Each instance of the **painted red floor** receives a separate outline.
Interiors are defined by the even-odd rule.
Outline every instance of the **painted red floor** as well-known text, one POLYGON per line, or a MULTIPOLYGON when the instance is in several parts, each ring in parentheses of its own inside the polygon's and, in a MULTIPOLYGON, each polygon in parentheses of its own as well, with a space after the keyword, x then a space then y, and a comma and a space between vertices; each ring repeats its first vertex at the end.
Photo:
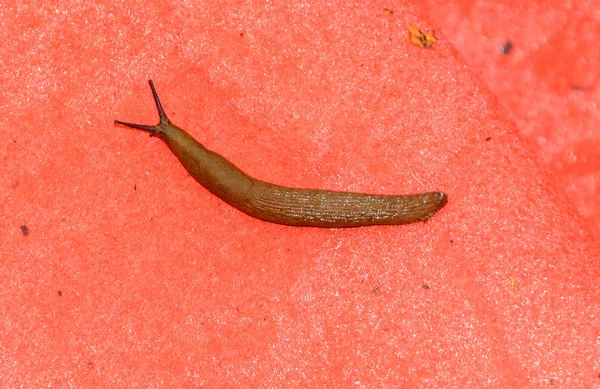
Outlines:
POLYGON ((155 4, 144 1, 13 5, 0 7, 2 37, 1 149, 0 256, 0 379, 3 387, 145 388, 149 387, 600 388, 600 260, 599 153, 598 35, 600 26, 593 3, 531 2, 445 3, 319 2, 155 4), (142 133, 113 125, 113 119, 152 124, 158 120, 147 81, 152 78, 169 117, 209 148, 219 152, 253 176, 283 185, 393 194, 441 190, 449 194, 449 204, 426 224, 337 230, 286 227, 254 220, 221 202, 191 179, 163 143, 142 133), (409 41, 407 21, 440 38, 431 49, 420 48, 409 41))

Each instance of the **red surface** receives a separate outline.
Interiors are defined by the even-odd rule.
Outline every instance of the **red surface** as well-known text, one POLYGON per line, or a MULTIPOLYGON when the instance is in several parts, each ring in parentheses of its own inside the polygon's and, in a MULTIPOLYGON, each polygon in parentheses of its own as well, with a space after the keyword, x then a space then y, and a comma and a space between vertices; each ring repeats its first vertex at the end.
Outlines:
POLYGON ((598 226, 598 156, 598 50, 592 37, 600 29, 593 4, 508 3, 483 7, 479 4, 296 2, 275 5, 207 3, 157 6, 147 2, 8 5, 2 7, 2 139, 1 263, 0 378, 4 387, 388 387, 451 388, 600 387, 600 311, 598 226), (216 199, 192 180, 160 141, 113 125, 115 119, 152 124, 158 120, 146 79, 153 78, 170 119, 256 177, 287 185, 388 193, 442 190, 449 194, 449 204, 427 224, 342 230, 302 229, 269 224, 247 217, 216 199), (410 44, 406 29, 407 20, 427 31, 435 29, 440 40, 429 51, 410 44), (508 38, 516 48, 505 57, 497 50, 508 38), (30 235, 24 236, 19 226, 28 225, 30 235))

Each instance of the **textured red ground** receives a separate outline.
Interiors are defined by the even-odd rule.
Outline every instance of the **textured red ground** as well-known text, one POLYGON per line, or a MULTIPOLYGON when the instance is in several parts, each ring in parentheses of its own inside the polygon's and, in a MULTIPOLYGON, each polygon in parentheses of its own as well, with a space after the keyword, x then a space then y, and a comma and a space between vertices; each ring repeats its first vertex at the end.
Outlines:
POLYGON ((356 2, 190 3, 157 6, 148 2, 39 3, 2 5, 1 116, 0 288, 0 379, 3 387, 221 387, 600 388, 600 271, 598 187, 600 182, 598 84, 600 23, 594 3, 533 2, 413 3, 356 2), (160 140, 113 125, 114 119, 153 124, 157 119, 147 82, 152 77, 172 120, 254 176, 285 185, 386 193, 444 190, 450 203, 427 224, 338 230, 292 228, 257 221, 225 205, 191 179, 160 140), (439 36, 432 50, 409 43, 407 21, 439 36), (498 48, 511 40, 513 51, 503 55, 498 48))

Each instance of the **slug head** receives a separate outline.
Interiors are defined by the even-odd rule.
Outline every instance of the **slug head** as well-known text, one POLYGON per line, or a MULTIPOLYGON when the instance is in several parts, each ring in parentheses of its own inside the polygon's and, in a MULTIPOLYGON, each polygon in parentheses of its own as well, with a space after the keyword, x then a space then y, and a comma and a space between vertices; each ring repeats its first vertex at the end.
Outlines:
POLYGON ((153 84, 152 80, 149 80, 149 84, 151 88, 158 112, 160 117, 160 121, 158 125, 153 126, 137 124, 119 121, 118 119, 113 122, 116 124, 124 125, 124 126, 149 132, 151 136, 158 136, 162 133, 164 133, 163 129, 171 125, 169 120, 166 115, 160 101, 157 93, 153 84))

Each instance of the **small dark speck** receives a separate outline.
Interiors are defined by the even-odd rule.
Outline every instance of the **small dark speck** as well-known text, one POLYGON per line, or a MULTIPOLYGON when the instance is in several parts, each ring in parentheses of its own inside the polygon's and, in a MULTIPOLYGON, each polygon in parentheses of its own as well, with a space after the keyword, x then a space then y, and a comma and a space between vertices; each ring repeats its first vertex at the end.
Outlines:
POLYGON ((426 290, 430 289, 429 285, 427 284, 423 284, 423 289, 427 289, 426 290))
POLYGON ((26 225, 22 225, 21 227, 20 225, 20 228, 22 232, 25 236, 27 236, 29 232, 28 227, 26 225))
POLYGON ((379 285, 375 285, 374 287, 373 285, 372 291, 373 293, 377 293, 379 290, 379 285))
POLYGON ((453 243, 453 240, 451 238, 450 243, 453 243))
POLYGON ((59 297, 63 295, 62 291, 60 290, 59 289, 58 294, 59 297))
POLYGON ((90 361, 89 363, 88 361, 88 368, 93 368, 94 367, 94 363, 90 361))
POLYGON ((243 31, 242 33, 241 31, 239 35, 241 36, 239 37, 241 37, 245 36, 244 35, 243 31))
POLYGON ((138 190, 137 189, 137 185, 135 183, 134 185, 134 191, 138 190))
POLYGON ((486 142, 491 140, 492 138, 491 137, 487 137, 485 140, 486 142))
POLYGON ((384 8, 384 11, 390 15, 393 15, 394 13, 394 11, 388 8, 384 8))
POLYGON ((505 44, 500 47, 500 53, 504 55, 508 55, 512 51, 513 45, 511 41, 509 39, 505 44))

